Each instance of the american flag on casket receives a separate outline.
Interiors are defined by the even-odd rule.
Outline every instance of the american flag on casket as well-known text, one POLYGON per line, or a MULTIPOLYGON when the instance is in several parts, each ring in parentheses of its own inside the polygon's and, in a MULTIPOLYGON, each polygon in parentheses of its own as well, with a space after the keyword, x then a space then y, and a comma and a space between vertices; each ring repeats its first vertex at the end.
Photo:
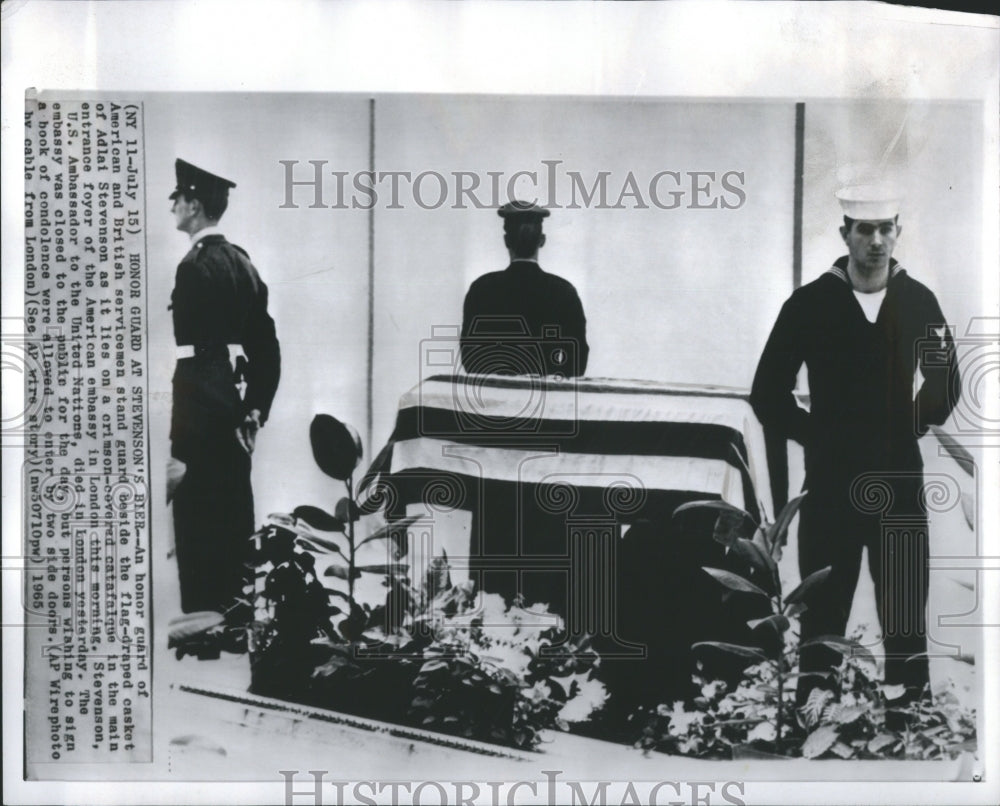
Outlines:
MULTIPOLYGON (((537 612, 561 615, 567 635, 591 635, 601 656, 608 687, 630 703, 663 702, 686 693, 693 669, 691 646, 696 640, 745 640, 746 619, 764 614, 723 602, 720 587, 699 569, 705 565, 725 567, 724 548, 712 539, 714 513, 704 512, 673 519, 674 509, 693 500, 722 500, 747 510, 756 519, 773 515, 763 432, 743 392, 730 388, 615 380, 481 375, 442 375, 429 378, 402 396, 392 437, 373 466, 390 520, 421 513, 430 530, 414 529, 411 562, 422 565, 446 543, 449 564, 460 576, 467 571, 480 589, 522 601, 537 612), (455 531, 454 513, 471 513, 455 531)), ((716 669, 724 677, 740 669, 716 669)))
POLYGON ((619 523, 668 518, 677 506, 690 500, 721 499, 744 509, 759 520, 761 504, 773 516, 763 433, 744 392, 732 388, 604 379, 569 379, 483 375, 438 375, 425 380, 401 397, 394 432, 372 469, 391 483, 395 508, 422 502, 436 507, 475 510, 485 496, 517 490, 517 501, 533 501, 546 509, 584 517, 613 516, 619 523))

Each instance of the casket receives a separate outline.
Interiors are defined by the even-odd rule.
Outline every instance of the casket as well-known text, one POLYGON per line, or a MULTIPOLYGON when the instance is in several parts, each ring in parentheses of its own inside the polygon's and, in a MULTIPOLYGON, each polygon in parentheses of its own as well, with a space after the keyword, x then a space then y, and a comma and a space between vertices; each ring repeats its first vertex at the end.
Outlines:
MULTIPOLYGON (((674 518, 678 505, 699 500, 724 501, 746 510, 754 520, 773 516, 763 433, 743 391, 730 388, 616 380, 462 375, 438 375, 425 380, 402 396, 393 433, 376 464, 378 495, 384 499, 390 519, 420 513, 423 527, 412 549, 417 566, 446 553, 454 575, 469 574, 481 589, 506 596, 562 617, 568 635, 590 634, 605 663, 605 673, 629 709, 639 702, 664 702, 687 693, 694 665, 691 644, 707 640, 748 641, 747 619, 760 615, 745 608, 767 604, 722 600, 722 591, 701 568, 726 565, 725 549, 711 539, 716 513, 694 511, 674 518)), ((740 672, 731 659, 708 658, 714 674, 732 678, 740 672)))

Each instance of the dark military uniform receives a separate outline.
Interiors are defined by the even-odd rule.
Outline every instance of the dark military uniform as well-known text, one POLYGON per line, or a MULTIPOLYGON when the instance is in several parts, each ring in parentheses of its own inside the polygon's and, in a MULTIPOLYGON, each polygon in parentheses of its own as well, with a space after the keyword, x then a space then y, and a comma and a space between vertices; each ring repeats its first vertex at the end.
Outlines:
POLYGON ((267 312, 268 291, 246 253, 219 234, 210 234, 197 241, 178 267, 171 301, 176 345, 194 347, 194 356, 178 359, 173 380, 173 405, 171 433, 172 455, 186 464, 186 472, 174 496, 174 522, 183 611, 222 610, 231 606, 242 589, 247 539, 254 529, 253 495, 250 480, 251 460, 235 433, 250 410, 259 409, 261 424, 267 419, 280 376, 280 353, 273 320, 267 312), (228 345, 241 345, 247 361, 241 368, 247 389, 242 401, 237 388, 236 356, 231 356, 228 345))
MULTIPOLYGON (((468 373, 507 375, 558 375, 571 378, 585 374, 589 355, 584 310, 574 285, 564 279, 542 270, 533 256, 544 243, 540 224, 550 211, 528 202, 511 201, 497 212, 504 220, 505 242, 513 260, 505 270, 485 274, 472 282, 464 301, 461 347, 462 365, 468 373)), ((484 590, 501 594, 510 602, 520 593, 529 605, 548 603, 552 612, 567 616, 568 607, 565 571, 538 568, 541 557, 567 555, 568 537, 566 514, 552 514, 533 497, 522 497, 521 485, 500 486, 485 490, 472 517, 473 555, 470 559, 470 571, 484 590), (498 561, 508 566, 500 571, 493 567, 498 561)), ((494 435, 512 447, 517 439, 525 439, 528 451, 538 444, 531 436, 507 432, 500 422, 494 435)), ((480 438, 494 438, 490 433, 481 433, 480 438)))
POLYGON ((533 260, 514 260, 506 270, 483 275, 472 283, 465 297, 461 343, 462 364, 468 373, 560 375, 568 377, 584 375, 590 353, 586 338, 586 320, 581 302, 574 286, 562 278, 544 271, 533 260))
MULTIPOLYGON (((833 567, 822 593, 801 617, 802 641, 824 634, 844 635, 859 575, 863 547, 867 547, 886 656, 886 682, 907 684, 913 697, 929 682, 926 652, 927 553, 927 516, 921 500, 922 460, 917 440, 933 424, 943 424, 959 397, 959 380, 953 349, 942 312, 933 293, 892 260, 886 293, 875 323, 869 322, 853 293, 847 273, 848 259, 845 255, 823 276, 795 291, 783 307, 765 347, 753 383, 751 402, 763 426, 804 445, 807 495, 801 510, 799 530, 799 564, 802 578, 828 565, 833 567), (801 364, 806 363, 812 410, 799 408, 792 393, 801 364), (914 397, 915 372, 919 368, 925 380, 914 397)), ((813 648, 802 652, 801 671, 827 671, 839 658, 828 650, 813 648)), ((800 696, 811 687, 800 685, 800 696)))

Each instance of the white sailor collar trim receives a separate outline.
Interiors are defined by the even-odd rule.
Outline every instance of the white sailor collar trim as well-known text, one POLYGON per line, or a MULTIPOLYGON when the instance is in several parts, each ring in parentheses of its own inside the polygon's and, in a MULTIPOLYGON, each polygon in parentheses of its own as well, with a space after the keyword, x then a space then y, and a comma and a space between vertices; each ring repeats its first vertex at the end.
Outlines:
MULTIPOLYGON (((845 266, 838 265, 839 261, 833 264, 825 273, 833 275, 849 286, 851 285, 845 266)), ((891 259, 889 269, 889 282, 898 274, 906 273, 906 269, 897 261, 891 259)))

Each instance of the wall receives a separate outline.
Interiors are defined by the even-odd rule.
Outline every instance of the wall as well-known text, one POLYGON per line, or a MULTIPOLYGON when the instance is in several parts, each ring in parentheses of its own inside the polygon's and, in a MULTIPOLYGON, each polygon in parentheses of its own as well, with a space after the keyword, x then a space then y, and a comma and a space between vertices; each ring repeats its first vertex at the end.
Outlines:
MULTIPOLYGON (((271 420, 260 440, 254 472, 258 517, 305 502, 331 504, 340 493, 312 464, 307 435, 311 416, 322 410, 358 426, 370 459, 391 434, 398 398, 430 371, 423 354, 436 326, 460 326, 463 295, 473 278, 507 265, 496 207, 507 200, 507 183, 517 171, 537 172, 512 184, 515 195, 554 203, 540 260, 543 267, 575 283, 586 309, 591 356, 588 375, 747 387, 777 310, 791 291, 796 102, 391 95, 378 97, 256 94, 148 94, 145 103, 153 432, 163 440, 154 468, 165 462, 173 349, 167 304, 177 262, 187 250, 187 237, 175 231, 167 197, 174 184, 173 160, 178 155, 237 181, 222 229, 249 251, 268 286, 284 357, 283 375, 271 420), (324 160, 323 208, 312 208, 314 189, 294 187, 294 209, 285 208, 286 176, 281 160, 295 160, 294 179, 312 178, 311 160, 324 160), (378 203, 350 187, 353 178, 373 165, 376 172, 407 171, 393 206, 388 181, 377 183, 378 203), (649 192, 650 180, 660 171, 679 172, 684 190, 675 209, 658 209, 649 192), (606 171, 606 203, 574 201, 572 171, 589 188, 606 171), (481 184, 471 197, 456 198, 454 173, 476 174, 481 184), (707 195, 691 192, 691 171, 716 173, 707 195), (443 200, 435 177, 424 177, 419 204, 411 181, 423 171, 441 175, 448 186, 443 200), (344 209, 338 209, 333 171, 347 172, 344 209), (725 172, 741 172, 740 195, 720 187, 725 172), (714 199, 735 208, 693 209, 714 199), (631 174, 635 179, 634 195, 620 196, 631 174), (495 200, 488 171, 501 176, 495 200), (368 414, 369 351, 371 356, 371 421, 368 414), (370 290, 374 328, 368 332, 370 290)), ((895 140, 884 164, 909 184, 898 257, 937 293, 948 319, 962 325, 980 309, 981 147, 979 106, 953 103, 904 104, 806 100, 804 136, 803 281, 812 280, 843 252, 834 190, 861 164, 878 160, 895 140)), ((671 204, 672 176, 658 183, 660 203, 671 204)))

